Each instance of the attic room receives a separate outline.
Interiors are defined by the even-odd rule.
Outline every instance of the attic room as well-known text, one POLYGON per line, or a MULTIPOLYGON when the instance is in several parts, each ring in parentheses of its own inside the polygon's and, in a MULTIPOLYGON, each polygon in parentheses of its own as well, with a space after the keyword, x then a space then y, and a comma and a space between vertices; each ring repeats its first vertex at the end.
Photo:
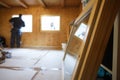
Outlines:
MULTIPOLYGON (((0 80, 120 80, 120 68, 119 70, 120 65, 119 60, 120 55, 117 53, 120 53, 119 45, 120 43, 120 36, 119 34, 120 30, 119 25, 120 27, 120 9, 119 0, 113 0, 115 1, 109 0, 0 0, 0 38, 4 40, 0 42, 0 80), (11 47, 12 33, 13 25, 11 25, 15 23, 10 23, 10 19, 20 16, 18 15, 22 13, 22 19, 26 25, 20 29, 21 33, 20 46, 18 48, 16 43, 13 48, 11 47)), ((17 34, 12 34, 15 35, 17 34)))

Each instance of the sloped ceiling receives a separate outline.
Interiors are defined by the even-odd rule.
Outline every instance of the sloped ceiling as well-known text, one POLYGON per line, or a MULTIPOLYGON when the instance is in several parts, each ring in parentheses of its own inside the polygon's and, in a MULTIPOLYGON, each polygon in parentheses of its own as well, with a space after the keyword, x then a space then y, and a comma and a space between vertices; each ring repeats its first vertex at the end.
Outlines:
POLYGON ((0 7, 4 7, 9 8, 16 7, 20 6, 24 8, 27 8, 31 6, 41 6, 46 8, 55 7, 79 7, 81 4, 81 0, 0 0, 0 7))

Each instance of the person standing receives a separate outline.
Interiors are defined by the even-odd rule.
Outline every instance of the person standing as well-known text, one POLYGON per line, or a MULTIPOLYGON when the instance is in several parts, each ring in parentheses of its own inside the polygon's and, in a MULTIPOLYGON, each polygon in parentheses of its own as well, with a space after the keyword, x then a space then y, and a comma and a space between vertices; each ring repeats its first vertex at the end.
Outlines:
POLYGON ((19 17, 15 17, 10 19, 9 21, 12 25, 11 34, 10 47, 13 48, 15 47, 15 44, 18 49, 20 47, 21 35, 21 27, 25 27, 25 24, 23 20, 22 19, 22 14, 19 14, 19 17))

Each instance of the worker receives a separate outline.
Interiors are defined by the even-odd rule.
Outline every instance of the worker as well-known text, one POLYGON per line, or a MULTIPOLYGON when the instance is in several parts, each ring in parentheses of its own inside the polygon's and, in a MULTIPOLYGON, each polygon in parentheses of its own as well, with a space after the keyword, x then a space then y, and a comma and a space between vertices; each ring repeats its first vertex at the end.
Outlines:
POLYGON ((25 24, 23 20, 22 19, 22 14, 19 14, 19 17, 15 17, 10 19, 9 22, 12 24, 11 35, 10 47, 13 48, 15 47, 15 44, 17 48, 20 48, 21 44, 20 41, 21 43, 21 27, 25 27, 25 24))

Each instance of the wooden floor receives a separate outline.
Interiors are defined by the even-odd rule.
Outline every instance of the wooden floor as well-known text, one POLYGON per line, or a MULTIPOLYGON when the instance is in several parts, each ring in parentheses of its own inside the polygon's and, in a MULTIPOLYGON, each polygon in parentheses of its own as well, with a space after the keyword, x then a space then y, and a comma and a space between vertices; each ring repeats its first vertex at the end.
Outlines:
POLYGON ((64 51, 62 50, 58 50, 44 49, 40 48, 42 49, 34 48, 35 49, 31 48, 15 48, 11 49, 4 49, 4 50, 12 53, 12 58, 8 59, 5 60, 5 63, 0 64, 0 80, 62 80, 62 60, 64 55, 64 51))

